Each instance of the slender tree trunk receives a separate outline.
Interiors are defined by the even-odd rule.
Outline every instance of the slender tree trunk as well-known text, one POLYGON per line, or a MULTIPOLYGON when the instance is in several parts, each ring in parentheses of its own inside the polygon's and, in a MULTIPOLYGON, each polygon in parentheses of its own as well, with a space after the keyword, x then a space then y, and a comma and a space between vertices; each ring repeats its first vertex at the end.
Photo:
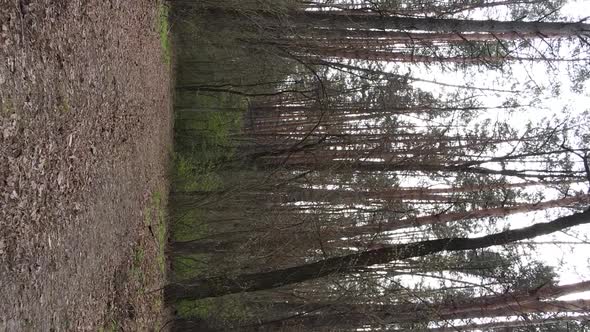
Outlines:
POLYGON ((486 33, 471 33, 467 34, 455 33, 425 33, 373 30, 328 29, 316 30, 311 30, 308 28, 294 29, 294 31, 298 38, 280 38, 267 40, 266 43, 287 44, 291 42, 300 43, 304 46, 306 42, 317 41, 337 41, 341 40, 348 41, 383 40, 390 42, 401 42, 415 44, 420 44, 424 43, 429 44, 433 42, 461 42, 468 41, 472 42, 483 41, 505 41, 536 37, 537 33, 527 34, 519 34, 515 32, 499 33, 492 34, 486 33))
POLYGON ((577 316, 553 317, 549 318, 545 317, 537 318, 528 318, 525 320, 503 321, 488 323, 475 323, 457 326, 442 327, 429 329, 425 332, 451 332, 474 331, 502 331, 501 328, 507 328, 528 327, 541 326, 570 321, 586 321, 590 319, 590 315, 575 315, 577 316))
POLYGON ((437 303, 387 304, 346 304, 318 303, 302 306, 297 310, 308 314, 297 315, 259 324, 267 329, 278 329, 286 325, 312 327, 330 326, 334 328, 352 328, 370 325, 376 321, 383 324, 430 322, 505 316, 519 316, 523 314, 567 312, 584 313, 590 309, 590 302, 586 300, 563 301, 545 300, 590 290, 590 280, 578 283, 558 286, 551 286, 514 292, 496 296, 485 296, 477 298, 437 303))
POLYGON ((415 31, 449 32, 456 33, 504 33, 535 34, 567 37, 585 33, 590 31, 590 24, 571 22, 536 22, 514 21, 474 20, 397 17, 393 16, 339 15, 332 12, 310 11, 298 11, 290 14, 288 19, 289 23, 295 26, 302 26, 333 29, 363 29, 415 31))
POLYGON ((498 170, 474 165, 486 163, 484 161, 470 162, 471 161, 457 162, 455 164, 429 163, 416 163, 409 159, 405 162, 397 162, 391 163, 363 161, 348 161, 330 160, 317 162, 310 160, 285 162, 283 166, 287 169, 302 170, 330 170, 347 169, 368 172, 387 172, 406 171, 429 172, 456 172, 476 174, 513 176, 527 178, 549 179, 553 180, 558 179, 583 179, 582 172, 568 173, 562 171, 544 170, 520 170, 502 169, 498 170))
POLYGON ((304 52, 312 56, 333 57, 343 59, 349 59, 373 61, 381 61, 411 63, 438 63, 471 64, 500 63, 507 61, 514 61, 537 62, 545 61, 562 62, 578 62, 587 61, 587 58, 556 58, 534 57, 525 57, 506 55, 502 56, 486 55, 464 56, 448 56, 444 55, 436 56, 429 56, 409 53, 388 51, 389 50, 377 50, 363 49, 362 45, 359 47, 351 47, 347 48, 335 47, 323 47, 311 48, 304 52))
POLYGON ((576 203, 580 203, 588 200, 590 196, 585 195, 581 196, 575 196, 542 202, 519 204, 514 206, 482 209, 464 212, 456 212, 432 215, 400 220, 393 222, 387 222, 354 227, 350 228, 350 235, 345 229, 344 231, 348 237, 362 234, 380 232, 391 231, 404 228, 413 227, 436 224, 442 224, 456 221, 494 217, 503 217, 519 213, 543 210, 556 207, 565 207, 576 203))
POLYGON ((166 286, 165 291, 166 300, 170 303, 181 299, 198 299, 210 297, 216 297, 234 293, 247 292, 276 288, 296 283, 312 280, 330 275, 347 273, 361 267, 387 263, 393 261, 422 256, 444 251, 459 251, 483 248, 500 245, 548 234, 570 227, 590 222, 590 210, 559 218, 547 223, 540 223, 520 229, 511 230, 476 238, 448 238, 395 245, 339 257, 328 258, 316 262, 279 270, 239 275, 234 277, 222 276, 199 279, 191 279, 181 283, 173 283, 166 286))
POLYGON ((447 310, 435 308, 431 311, 419 312, 400 312, 393 306, 384 310, 372 311, 369 305, 365 311, 346 311, 334 313, 325 313, 319 312, 300 319, 295 319, 291 322, 287 321, 279 325, 274 325, 270 330, 280 329, 286 325, 307 327, 312 330, 324 326, 328 326, 339 331, 346 328, 358 328, 369 325, 382 327, 390 324, 403 323, 416 323, 449 321, 461 319, 467 319, 488 318, 508 316, 518 316, 526 314, 582 313, 587 313, 590 308, 590 302, 586 300, 576 300, 572 301, 552 301, 544 302, 538 301, 491 310, 474 307, 472 310, 459 313, 445 312, 447 310))

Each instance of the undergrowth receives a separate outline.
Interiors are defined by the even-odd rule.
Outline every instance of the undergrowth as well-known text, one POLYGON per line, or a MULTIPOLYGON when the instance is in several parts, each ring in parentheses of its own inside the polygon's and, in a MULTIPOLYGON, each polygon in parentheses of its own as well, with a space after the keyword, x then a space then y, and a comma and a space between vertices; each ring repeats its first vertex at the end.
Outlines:
MULTIPOLYGON (((208 7, 228 7, 247 14, 259 11, 283 10, 289 1, 251 0, 240 0, 222 1, 205 0, 197 2, 175 3, 169 12, 173 25, 175 75, 176 79, 174 152, 171 175, 170 220, 170 242, 198 241, 228 231, 219 219, 232 220, 237 217, 226 211, 231 198, 219 194, 244 183, 242 179, 251 170, 237 162, 245 116, 250 102, 249 97, 268 91, 270 85, 260 82, 274 82, 283 80, 285 76, 293 71, 293 63, 279 58, 262 50, 243 44, 241 40, 254 36, 256 28, 244 29, 233 27, 227 22, 213 22, 204 17, 208 7)), ((174 306, 179 318, 206 320, 208 325, 230 328, 255 318, 243 296, 239 294, 219 298, 177 302, 174 306)), ((203 250, 189 254, 172 253, 170 258, 172 270, 169 277, 172 281, 210 276, 235 267, 230 266, 237 258, 233 257, 220 259, 222 254, 212 251, 203 250)))
POLYGON ((164 61, 168 66, 171 64, 171 44, 169 36, 170 30, 169 17, 170 9, 169 5, 161 1, 158 5, 157 30, 159 34, 160 40, 164 61))

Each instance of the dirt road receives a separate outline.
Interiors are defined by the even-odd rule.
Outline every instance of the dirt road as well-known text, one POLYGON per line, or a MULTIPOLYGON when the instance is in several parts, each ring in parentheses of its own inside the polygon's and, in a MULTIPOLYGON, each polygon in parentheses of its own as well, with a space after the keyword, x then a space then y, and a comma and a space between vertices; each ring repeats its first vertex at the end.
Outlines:
POLYGON ((25 331, 121 329, 132 331, 147 330, 157 324, 160 308, 160 292, 148 292, 161 286, 163 274, 155 262, 158 244, 146 216, 155 195, 165 197, 167 190, 166 175, 171 143, 171 123, 169 70, 163 59, 157 28, 158 4, 154 1, 128 0, 0 0, 0 330, 25 331))

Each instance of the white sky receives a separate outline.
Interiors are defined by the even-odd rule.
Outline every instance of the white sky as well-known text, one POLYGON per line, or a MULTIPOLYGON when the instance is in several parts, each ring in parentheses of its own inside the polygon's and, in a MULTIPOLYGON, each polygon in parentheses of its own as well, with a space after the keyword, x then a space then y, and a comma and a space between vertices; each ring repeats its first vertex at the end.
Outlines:
MULTIPOLYGON (((435 65, 425 66, 410 64, 386 64, 386 71, 398 67, 397 73, 404 74, 409 72, 410 76, 445 83, 500 89, 523 90, 523 94, 481 92, 486 95, 479 99, 486 106, 497 106, 510 97, 515 97, 520 104, 527 104, 531 101, 530 90, 531 82, 541 87, 542 93, 538 98, 542 101, 533 107, 521 109, 509 115, 506 111, 488 112, 486 114, 498 120, 508 120, 515 126, 526 124, 530 120, 538 120, 544 117, 553 118, 575 117, 590 109, 590 85, 587 81, 580 93, 572 92, 567 62, 553 63, 554 70, 547 72, 545 62, 525 62, 511 65, 512 73, 509 77, 499 71, 486 70, 482 73, 454 71, 443 71, 435 65), (550 94, 551 81, 559 83, 561 87, 558 95, 550 94)), ((590 244, 587 240, 590 236, 590 224, 536 238, 531 241, 549 243, 536 245, 536 254, 531 258, 540 260, 555 267, 558 274, 560 284, 568 284, 590 279, 590 244), (549 242, 574 242, 575 244, 558 244, 549 242)), ((538 222, 545 222, 553 219, 557 216, 572 213, 563 209, 551 209, 546 211, 515 214, 505 219, 504 223, 511 228, 522 228, 538 222)), ((560 11, 560 15, 567 17, 569 21, 577 21, 590 15, 590 0, 569 1, 560 11)), ((423 82, 414 82, 412 86, 444 96, 456 89, 423 82)), ((590 299, 590 291, 560 298, 560 300, 590 299)), ((419 278, 408 276, 400 279, 404 285, 410 286, 420 282, 419 278)), ((572 58, 571 47, 566 46, 560 49, 560 55, 565 58, 572 58)), ((476 19, 488 19, 487 13, 475 12, 470 17, 476 19)), ((547 194, 547 199, 552 199, 551 194, 547 194)), ((476 237, 485 234, 471 234, 476 237)), ((405 185, 415 185, 411 181, 405 185)), ((477 283, 481 281, 470 280, 477 283)))
MULTIPOLYGON (((512 125, 524 124, 530 120, 537 120, 543 117, 564 118, 567 109, 573 117, 590 109, 590 83, 585 83, 582 93, 576 93, 571 90, 571 84, 565 63, 553 64, 557 68, 548 74, 544 62, 517 64, 512 65, 513 76, 507 77, 498 71, 485 70, 485 74, 469 73, 458 71, 442 71, 434 65, 428 67, 417 65, 397 64, 400 73, 411 71, 410 76, 447 83, 487 88, 521 90, 527 92, 517 95, 517 100, 522 104, 527 104, 530 98, 526 84, 532 80, 543 88, 543 94, 539 97, 544 102, 533 108, 525 108, 510 115, 504 111, 494 113, 487 112, 487 117, 491 114, 499 120, 509 119, 512 125), (550 80, 557 81, 561 85, 560 94, 553 97, 546 87, 550 87, 550 80)), ((590 237, 590 225, 584 225, 562 232, 536 238, 534 242, 578 242, 578 244, 537 244, 537 258, 555 267, 559 275, 560 284, 568 284, 590 279, 590 242, 585 241, 590 237), (576 234, 577 238, 571 237, 576 234)), ((510 216, 505 222, 512 228, 522 228, 537 222, 551 221, 558 213, 565 214, 569 212, 553 208, 551 211, 544 211, 518 214, 510 216)), ((573 22, 590 15, 590 0, 570 1, 560 13, 573 22)), ((486 106, 494 106, 500 104, 508 97, 514 97, 514 94, 482 92, 486 96, 479 99, 486 106)), ((414 82, 415 87, 444 96, 456 89, 422 82, 414 82)), ((562 300, 590 299, 590 292, 564 296, 562 300)), ((571 49, 564 47, 559 54, 571 59, 571 49)), ((487 19, 475 13, 472 18, 487 19)), ((409 285, 419 280, 404 280, 409 285)))

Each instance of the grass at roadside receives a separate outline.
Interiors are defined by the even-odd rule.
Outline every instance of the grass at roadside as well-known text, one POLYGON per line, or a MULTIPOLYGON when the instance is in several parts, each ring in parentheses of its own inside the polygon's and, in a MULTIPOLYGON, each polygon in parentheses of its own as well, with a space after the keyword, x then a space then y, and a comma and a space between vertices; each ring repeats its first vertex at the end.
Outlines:
POLYGON ((0 116, 8 116, 14 113, 15 111, 14 104, 12 99, 8 97, 5 97, 5 99, 0 99, 0 116))
POLYGON ((156 261, 160 272, 164 274, 166 271, 166 259, 165 250, 168 236, 167 223, 166 202, 162 193, 157 190, 152 196, 144 212, 144 223, 150 230, 156 240, 157 250, 156 261))
POLYGON ((163 183, 149 195, 144 198, 143 207, 143 224, 139 229, 141 236, 134 246, 130 255, 129 264, 126 269, 121 269, 116 282, 117 285, 127 284, 127 286, 116 288, 118 295, 105 317, 103 325, 97 330, 107 332, 121 331, 125 329, 133 330, 141 327, 137 325, 127 325, 126 318, 129 312, 139 315, 150 315, 151 326, 163 326, 164 316, 162 314, 164 309, 162 293, 153 291, 160 288, 165 282, 168 270, 166 251, 168 239, 167 225, 168 221, 167 204, 167 185, 163 183))
POLYGON ((145 249, 141 246, 139 246, 134 249, 132 265, 130 272, 133 278, 135 278, 139 285, 140 285, 139 290, 141 294, 145 291, 144 287, 145 281, 145 274, 142 269, 142 265, 145 257, 145 249))
POLYGON ((111 320, 107 325, 98 329, 99 332, 113 332, 120 331, 119 323, 115 320, 111 320))
POLYGON ((170 12, 169 5, 161 1, 158 5, 158 9, 157 30, 159 34, 161 46, 165 63, 169 66, 171 63, 171 44, 169 36, 170 31, 169 14, 170 12))

